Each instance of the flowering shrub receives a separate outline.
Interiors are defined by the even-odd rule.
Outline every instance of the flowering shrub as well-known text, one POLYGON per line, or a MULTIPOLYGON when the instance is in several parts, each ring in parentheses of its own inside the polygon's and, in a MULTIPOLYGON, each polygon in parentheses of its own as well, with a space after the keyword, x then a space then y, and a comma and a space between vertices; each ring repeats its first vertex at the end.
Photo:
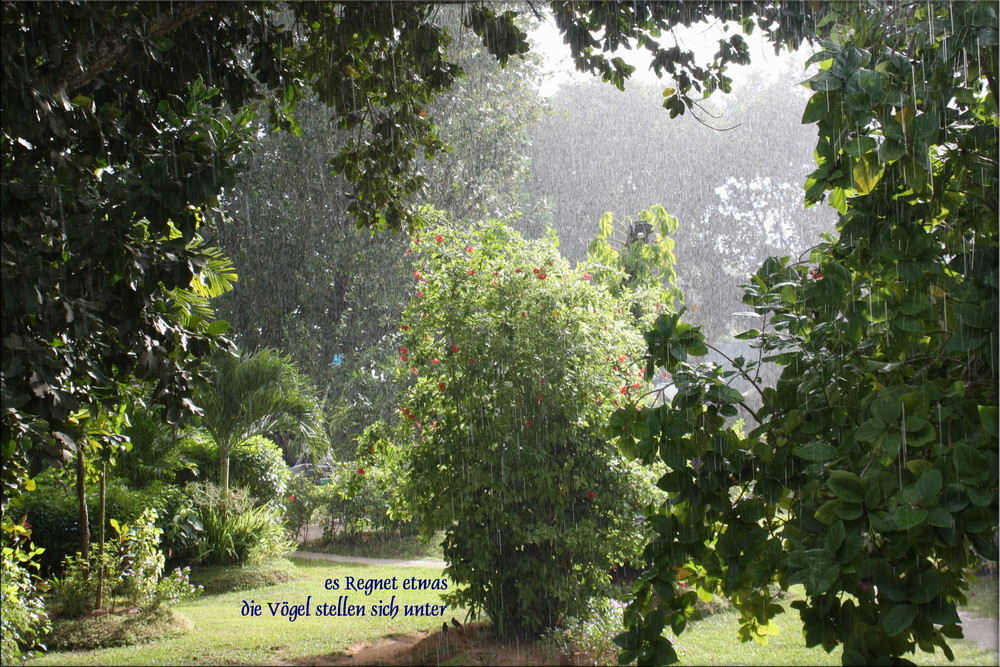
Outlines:
POLYGON ((332 472, 329 483, 315 489, 314 496, 325 517, 324 535, 328 539, 341 532, 354 533, 373 531, 406 530, 411 524, 411 515, 400 496, 400 480, 402 473, 402 459, 399 446, 393 443, 402 435, 392 432, 384 422, 377 422, 367 428, 358 438, 355 459, 339 463, 332 472))
POLYGON ((493 221, 461 234, 444 228, 435 232, 441 241, 429 248, 414 243, 412 255, 420 274, 403 321, 401 372, 416 378, 400 409, 413 439, 407 490, 423 531, 445 530, 444 551, 450 577, 461 585, 445 597, 448 601, 489 617, 499 632, 538 631, 586 610, 587 600, 607 584, 612 567, 638 557, 637 518, 642 501, 629 469, 602 432, 611 412, 623 397, 638 398, 648 387, 635 362, 641 353, 641 339, 606 286, 585 279, 558 254, 556 238, 528 242, 504 225, 493 221))
POLYGON ((153 600, 153 606, 158 606, 163 603, 172 604, 197 597, 203 592, 203 586, 190 584, 190 567, 175 568, 168 576, 164 577, 157 583, 153 600))

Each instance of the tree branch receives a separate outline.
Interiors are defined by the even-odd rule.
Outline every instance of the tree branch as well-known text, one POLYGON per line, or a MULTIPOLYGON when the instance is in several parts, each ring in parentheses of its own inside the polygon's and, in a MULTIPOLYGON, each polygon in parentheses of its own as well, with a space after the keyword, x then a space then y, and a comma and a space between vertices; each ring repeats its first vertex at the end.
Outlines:
MULTIPOLYGON (((48 89, 54 93, 61 91, 69 95, 90 83, 94 78, 115 67, 126 57, 130 43, 130 38, 108 31, 94 42, 83 45, 70 45, 64 51, 60 67, 52 74, 45 79, 48 89), (87 56, 87 63, 82 59, 87 56)), ((213 2, 175 2, 162 5, 150 3, 147 7, 156 7, 160 10, 147 24, 141 34, 142 38, 147 40, 166 34, 192 19, 213 5, 213 2)))

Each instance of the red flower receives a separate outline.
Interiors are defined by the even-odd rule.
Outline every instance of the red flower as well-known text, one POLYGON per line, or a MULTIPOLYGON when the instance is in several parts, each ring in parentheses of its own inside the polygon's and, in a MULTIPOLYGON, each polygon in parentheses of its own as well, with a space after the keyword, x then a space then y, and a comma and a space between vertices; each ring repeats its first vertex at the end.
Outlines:
POLYGON ((467 253, 470 253, 474 251, 474 248, 471 246, 467 246, 465 250, 466 250, 467 253))
POLYGON ((515 269, 515 273, 522 273, 522 270, 520 269, 515 269))
POLYGON ((592 276, 592 274, 588 273, 584 273, 583 275, 583 279, 586 280, 591 280, 592 276))
POLYGON ((622 394, 626 394, 628 390, 628 388, 627 386, 623 386, 620 390, 621 395, 622 394))
POLYGON ((451 346, 451 351, 454 353, 458 353, 459 351, 459 350, 458 346, 454 345, 451 346))
POLYGON ((592 491, 589 491, 587 494, 588 499, 592 499, 594 498, 596 494, 592 491))
POLYGON ((363 468, 358 468, 358 474, 365 474, 365 472, 363 468))
POLYGON ((595 402, 599 404, 601 401, 602 400, 601 397, 597 397, 595 402))
POLYGON ((440 363, 438 359, 437 360, 436 358, 432 360, 432 364, 434 364, 436 365, 440 363))
POLYGON ((633 386, 633 388, 637 389, 641 387, 641 384, 639 383, 634 383, 633 386))
POLYGON ((618 362, 622 362, 626 361, 626 357, 623 355, 618 358, 618 362))
POLYGON ((441 235, 437 235, 435 238, 435 240, 439 243, 441 243, 443 241, 443 237, 441 235))
POLYGON ((538 279, 545 279, 547 276, 547 274, 543 273, 539 273, 538 275, 538 279))
POLYGON ((419 279, 422 277, 422 273, 419 271, 415 271, 414 274, 415 278, 419 279))
POLYGON ((542 397, 543 396, 539 395, 537 397, 537 402, 540 404, 542 401, 542 397))
POLYGON ((474 358, 470 358, 469 361, 470 364, 474 364, 475 363, 475 359, 474 358))
POLYGON ((408 330, 409 330, 409 327, 407 325, 403 325, 402 324, 401 329, 405 331, 408 330))
POLYGON ((405 362, 406 361, 408 361, 408 356, 406 355, 400 355, 400 359, 405 362))
POLYGON ((475 273, 475 271, 470 269, 470 270, 467 271, 468 276, 469 275, 474 275, 475 273))
POLYGON ((294 495, 290 495, 289 498, 290 501, 294 501, 295 500, 295 496, 294 495))
POLYGON ((400 353, 405 354, 409 353, 408 352, 407 348, 402 346, 399 348, 400 353))
POLYGON ((416 374, 418 373, 418 370, 416 368, 412 368, 410 369, 411 373, 416 374))
POLYGON ((419 237, 418 236, 415 240, 415 242, 419 244, 421 242, 421 238, 419 237))
POLYGON ((419 298, 423 298, 424 296, 424 294, 422 292, 418 291, 417 290, 416 295, 419 298))
POLYGON ((438 386, 440 391, 445 391, 446 389, 446 387, 444 383, 439 383, 438 386))
POLYGON ((533 273, 537 274, 539 273, 539 269, 535 268, 534 270, 533 268, 533 273))

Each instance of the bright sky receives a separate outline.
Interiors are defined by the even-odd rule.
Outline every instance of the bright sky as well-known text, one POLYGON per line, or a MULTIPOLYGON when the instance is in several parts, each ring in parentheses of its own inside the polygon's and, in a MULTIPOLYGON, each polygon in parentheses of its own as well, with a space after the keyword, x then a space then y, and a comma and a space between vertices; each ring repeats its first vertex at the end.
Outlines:
MULTIPOLYGON (((572 80, 595 80, 592 75, 577 72, 569 56, 569 46, 563 43, 553 20, 549 18, 529 35, 537 46, 532 48, 543 56, 542 70, 545 75, 540 91, 545 97, 553 94, 561 83, 572 80)), ((751 63, 748 67, 731 66, 727 72, 734 82, 734 89, 739 87, 741 83, 756 74, 773 80, 790 71, 802 81, 809 76, 802 66, 811 51, 805 50, 792 54, 785 52, 776 57, 772 46, 763 39, 759 30, 750 36, 743 35, 750 47, 751 63)), ((718 40, 740 31, 734 24, 726 34, 720 21, 707 26, 703 25, 675 30, 683 48, 693 49, 698 60, 707 63, 718 49, 718 40)), ((659 80, 649 67, 650 55, 645 49, 621 50, 617 54, 637 69, 630 79, 664 87, 671 86, 671 81, 659 80)), ((669 37, 664 37, 664 42, 669 46, 669 37)))

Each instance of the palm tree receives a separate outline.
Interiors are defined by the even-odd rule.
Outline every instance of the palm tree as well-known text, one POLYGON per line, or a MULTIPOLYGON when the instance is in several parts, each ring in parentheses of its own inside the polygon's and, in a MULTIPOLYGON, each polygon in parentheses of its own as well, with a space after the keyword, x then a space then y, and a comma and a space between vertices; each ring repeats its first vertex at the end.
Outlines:
POLYGON ((209 359, 208 380, 196 395, 196 402, 203 411, 201 421, 218 445, 220 457, 220 484, 224 493, 229 491, 229 460, 231 448, 252 436, 278 430, 294 430, 312 446, 322 445, 324 440, 323 417, 319 402, 289 358, 271 349, 265 349, 249 356, 220 352, 209 359))

